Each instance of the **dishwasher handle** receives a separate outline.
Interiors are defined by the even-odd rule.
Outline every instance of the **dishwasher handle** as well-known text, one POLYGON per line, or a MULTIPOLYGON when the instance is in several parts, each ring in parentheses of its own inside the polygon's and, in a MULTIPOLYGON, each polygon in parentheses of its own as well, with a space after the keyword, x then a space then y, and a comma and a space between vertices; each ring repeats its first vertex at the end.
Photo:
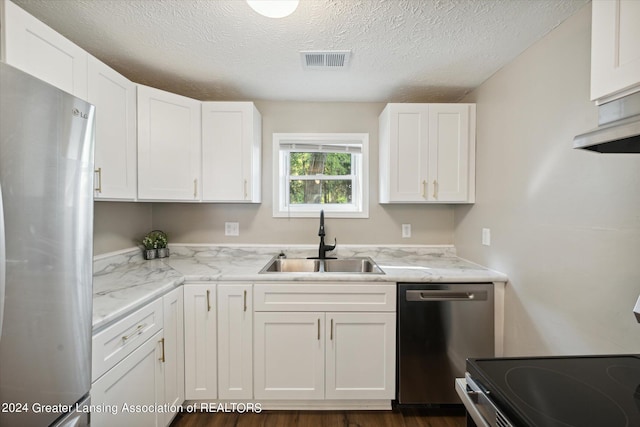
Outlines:
POLYGON ((429 302, 436 301, 486 301, 488 298, 488 291, 463 291, 441 290, 430 290, 407 290, 405 296, 407 301, 429 302))

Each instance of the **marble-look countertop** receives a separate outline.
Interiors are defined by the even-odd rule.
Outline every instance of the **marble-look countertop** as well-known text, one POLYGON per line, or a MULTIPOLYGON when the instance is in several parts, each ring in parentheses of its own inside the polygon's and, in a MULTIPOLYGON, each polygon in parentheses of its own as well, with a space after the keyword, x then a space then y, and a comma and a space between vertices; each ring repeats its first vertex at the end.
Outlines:
POLYGON ((258 273, 271 258, 282 251, 290 258, 304 258, 317 255, 317 248, 313 246, 260 246, 170 245, 171 256, 166 259, 146 261, 142 259, 140 250, 136 249, 96 257, 94 264, 94 299, 93 324, 94 332, 109 325, 185 282, 205 281, 228 282, 238 281, 255 283, 311 281, 316 282, 365 282, 369 283, 428 282, 506 282, 508 278, 504 274, 491 270, 457 257, 453 246, 408 246, 376 247, 343 245, 329 255, 341 258, 369 256, 376 262, 386 274, 322 273, 258 273))

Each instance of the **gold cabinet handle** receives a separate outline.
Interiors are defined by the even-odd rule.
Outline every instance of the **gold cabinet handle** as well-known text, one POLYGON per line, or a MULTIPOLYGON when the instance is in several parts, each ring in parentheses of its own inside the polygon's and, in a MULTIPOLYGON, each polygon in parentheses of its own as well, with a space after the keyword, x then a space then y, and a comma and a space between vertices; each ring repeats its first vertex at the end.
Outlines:
POLYGON ((194 190, 193 194, 194 198, 197 198, 198 191, 197 185, 198 187, 198 178, 194 179, 194 190))
POLYGON ((145 324, 139 324, 134 331, 128 335, 122 336, 122 341, 124 341, 125 342, 133 337, 142 333, 144 328, 148 325, 145 324))
POLYGON ((210 290, 206 290, 207 307, 207 311, 209 312, 211 311, 210 296, 210 290))
POLYGON ((423 180, 422 185, 422 197, 426 199, 427 198, 426 194, 427 190, 427 184, 426 180, 423 180))
POLYGON ((165 363, 165 340, 163 337, 159 342, 161 345, 162 350, 162 354, 160 358, 158 359, 162 362, 165 363))
POLYGON ((101 167, 100 167, 93 171, 98 175, 98 184, 97 188, 94 188, 94 190, 101 194, 102 190, 102 182, 101 167))
POLYGON ((437 180, 434 180, 433 184, 434 188, 434 192, 433 195, 434 199, 437 199, 438 185, 437 180))
POLYGON ((244 312, 248 311, 247 310, 247 292, 248 291, 244 290, 244 303, 243 301, 244 312))
POLYGON ((330 330, 330 340, 333 340, 333 319, 331 319, 330 330))
POLYGON ((317 329, 317 339, 320 340, 320 320, 318 317, 317 324, 318 328, 317 329))
POLYGON ((247 179, 244 179, 244 199, 247 199, 248 195, 247 187, 248 185, 247 179))

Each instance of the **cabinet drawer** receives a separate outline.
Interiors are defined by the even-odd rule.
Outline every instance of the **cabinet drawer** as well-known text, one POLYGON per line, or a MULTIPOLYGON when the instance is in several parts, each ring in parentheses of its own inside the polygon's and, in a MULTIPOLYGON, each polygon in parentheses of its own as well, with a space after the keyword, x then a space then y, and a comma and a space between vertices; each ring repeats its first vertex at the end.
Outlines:
POLYGON ((162 298, 151 303, 106 329, 93 336, 92 365, 92 382, 97 379, 141 345, 149 338, 162 329, 162 298))
POLYGON ((265 285, 255 284, 254 289, 254 303, 255 311, 357 311, 396 311, 396 287, 392 284, 367 283, 346 285, 342 284, 303 284, 275 284, 265 285))

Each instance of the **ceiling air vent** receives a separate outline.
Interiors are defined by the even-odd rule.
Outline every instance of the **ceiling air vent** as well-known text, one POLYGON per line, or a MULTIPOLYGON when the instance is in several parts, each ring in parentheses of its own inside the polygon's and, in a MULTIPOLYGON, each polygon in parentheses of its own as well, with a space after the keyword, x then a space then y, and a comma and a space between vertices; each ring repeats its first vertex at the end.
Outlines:
POLYGON ((348 66, 351 52, 350 50, 338 50, 334 51, 300 51, 302 62, 303 69, 334 70, 343 69, 348 66))

